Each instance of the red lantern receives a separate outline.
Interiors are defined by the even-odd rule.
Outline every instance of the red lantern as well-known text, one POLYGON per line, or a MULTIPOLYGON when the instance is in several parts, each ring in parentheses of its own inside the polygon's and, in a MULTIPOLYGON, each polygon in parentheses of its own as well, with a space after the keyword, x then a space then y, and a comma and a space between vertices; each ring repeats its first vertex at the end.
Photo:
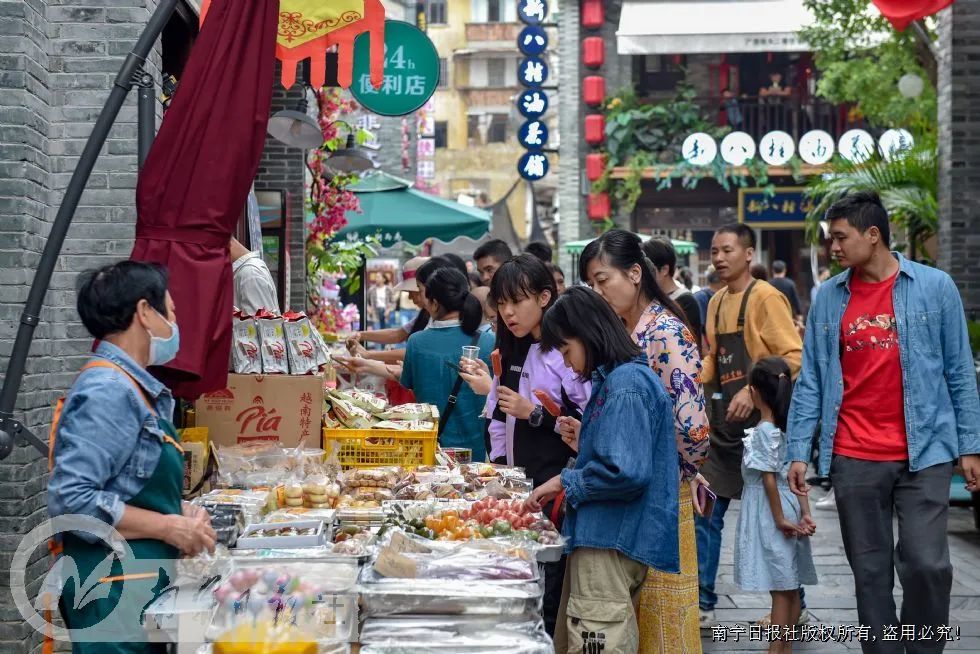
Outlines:
POLYGON ((597 107, 603 103, 605 95, 605 79, 601 76, 586 76, 583 81, 583 98, 586 104, 593 107, 597 107))
POLYGON ((581 22, 582 26, 588 29, 597 29, 601 28, 605 20, 603 0, 584 0, 581 11, 581 22))
POLYGON ((592 145, 600 145, 605 139, 605 121, 604 116, 597 114, 592 114, 585 117, 585 138, 586 142, 592 145))
POLYGON ((605 46, 602 37, 588 37, 583 40, 583 64, 587 67, 594 69, 600 68, 604 64, 605 46))
POLYGON ((606 166, 606 158, 603 154, 597 153, 593 153, 586 155, 585 160, 586 176, 589 181, 597 181, 602 175, 606 166))
POLYGON ((588 217, 592 220, 605 220, 611 215, 611 206, 609 194, 603 191, 602 193, 593 193, 588 196, 588 205, 587 209, 588 217))

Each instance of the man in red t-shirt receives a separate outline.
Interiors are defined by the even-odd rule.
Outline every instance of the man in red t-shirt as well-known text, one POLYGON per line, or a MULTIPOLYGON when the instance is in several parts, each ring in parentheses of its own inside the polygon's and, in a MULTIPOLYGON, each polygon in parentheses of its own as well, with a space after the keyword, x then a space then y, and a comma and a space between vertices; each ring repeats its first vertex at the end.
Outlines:
POLYGON ((934 636, 941 626, 948 625, 952 576, 947 533, 948 499, 954 460, 959 457, 969 491, 980 491, 980 404, 961 299, 948 274, 910 261, 889 250, 889 217, 876 193, 860 192, 847 195, 827 211, 834 257, 849 271, 823 284, 809 313, 801 374, 794 390, 788 428, 789 482, 794 493, 807 495, 806 473, 814 431, 820 421, 820 471, 831 473, 845 551, 854 576, 859 622, 870 629, 871 638, 861 643, 865 653, 941 652, 944 644, 934 636), (899 642, 886 637, 914 624, 917 636, 931 628, 933 639, 899 642), (904 594, 899 622, 893 594, 896 569, 904 594), (893 539, 893 518, 898 517, 898 540, 893 539))

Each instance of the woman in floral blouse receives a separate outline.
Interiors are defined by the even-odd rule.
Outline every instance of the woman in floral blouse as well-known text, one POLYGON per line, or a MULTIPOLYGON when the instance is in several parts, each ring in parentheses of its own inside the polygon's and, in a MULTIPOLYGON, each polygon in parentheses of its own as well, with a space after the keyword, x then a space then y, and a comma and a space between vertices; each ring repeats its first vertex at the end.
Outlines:
POLYGON ((580 276, 605 299, 624 321, 634 340, 646 354, 651 368, 662 380, 673 402, 675 429, 681 476, 679 526, 681 575, 672 575, 650 569, 640 599, 639 616, 641 639, 640 652, 700 652, 697 557, 692 509, 700 513, 696 491, 698 484, 707 484, 697 472, 708 454, 709 428, 701 379, 701 359, 695 338, 682 319, 683 313, 657 284, 652 265, 642 252, 640 238, 625 230, 611 230, 587 246, 580 259, 580 276))

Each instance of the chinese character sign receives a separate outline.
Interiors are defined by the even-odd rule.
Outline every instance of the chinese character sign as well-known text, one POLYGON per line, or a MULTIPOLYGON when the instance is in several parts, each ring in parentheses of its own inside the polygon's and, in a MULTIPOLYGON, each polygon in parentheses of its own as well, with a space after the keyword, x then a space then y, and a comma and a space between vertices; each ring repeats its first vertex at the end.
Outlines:
POLYGON ((879 150, 882 156, 886 161, 890 161, 898 157, 912 148, 914 144, 914 140, 912 134, 904 129, 890 129, 883 133, 879 140, 879 150))
POLYGON ((388 20, 385 29, 385 49, 383 82, 379 88, 372 85, 368 63, 368 42, 365 36, 358 37, 354 45, 354 78, 351 91, 357 101, 367 109, 381 115, 392 116, 406 115, 420 109, 434 93, 439 80, 439 58, 435 46, 423 32, 410 23, 388 20))
POLYGON ((727 163, 734 166, 740 166, 753 159, 756 153, 756 146, 755 142, 751 136, 744 132, 732 132, 727 135, 723 139, 720 146, 722 159, 727 163))
POLYGON ((534 56, 541 55, 547 49, 548 39, 546 31, 541 26, 527 26, 521 32, 518 38, 518 45, 521 52, 528 56, 534 56))
POLYGON ((517 11, 519 19, 527 25, 537 25, 543 22, 547 14, 548 9, 547 4, 547 0, 518 0, 518 4, 517 11))
POLYGON ((528 120, 520 129, 518 135, 519 141, 525 148, 530 150, 542 148, 548 142, 548 129, 544 122, 537 120, 528 120))
POLYGON ((518 164, 518 171, 523 178, 529 181, 538 181, 542 179, 547 175, 549 168, 549 163, 546 155, 540 152, 529 151, 520 158, 518 164))
POLYGON ((705 133, 695 133, 688 136, 682 144, 682 153, 685 160, 689 163, 696 166, 706 166, 713 162, 717 154, 718 150, 715 140, 709 135, 705 133))
POLYGON ((547 94, 543 91, 539 90, 528 90, 518 95, 518 109, 522 116, 529 119, 540 118, 547 110, 549 102, 547 94))
POLYGON ((775 166, 782 166, 789 162, 795 153, 795 144, 793 138, 788 133, 776 130, 768 133, 760 140, 759 149, 760 156, 768 165, 775 166))
POLYGON ((536 88, 541 86, 548 80, 549 70, 547 63, 541 57, 527 57, 520 62, 518 74, 519 81, 526 87, 536 88))
POLYGON ((833 139, 830 134, 822 130, 812 130, 803 135, 800 139, 799 144, 799 153, 801 158, 807 163, 814 165, 824 164, 830 161, 835 151, 833 139))
POLYGON ((874 151, 875 145, 874 139, 868 132, 858 129, 853 129, 844 133, 838 141, 838 150, 842 157, 853 163, 862 163, 871 157, 874 151))
POLYGON ((814 205, 813 200, 805 195, 804 187, 777 187, 767 194, 766 189, 760 188, 747 188, 739 189, 738 206, 739 221, 751 227, 766 228, 801 228, 805 226, 805 217, 814 205))

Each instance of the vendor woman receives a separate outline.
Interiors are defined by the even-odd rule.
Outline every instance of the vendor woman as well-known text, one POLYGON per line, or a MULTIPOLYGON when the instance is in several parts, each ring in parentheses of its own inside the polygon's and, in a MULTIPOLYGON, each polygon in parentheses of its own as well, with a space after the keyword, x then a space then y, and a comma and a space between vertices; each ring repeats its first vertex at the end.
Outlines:
POLYGON ((140 610, 174 580, 173 562, 179 555, 195 555, 204 550, 213 551, 216 537, 207 512, 182 501, 183 456, 177 433, 171 421, 175 402, 169 390, 145 370, 149 366, 166 364, 174 359, 179 347, 179 332, 165 268, 152 264, 124 261, 80 276, 76 305, 83 325, 100 343, 93 358, 85 365, 68 394, 53 429, 52 466, 47 497, 50 516, 91 516, 113 527, 126 544, 114 543, 112 537, 79 530, 62 534, 63 556, 70 557, 79 572, 74 584, 66 580, 61 599, 62 614, 72 634, 74 653, 114 652, 149 653, 154 646, 145 641, 139 619, 140 610), (113 557, 110 571, 99 567, 110 555, 113 549, 130 549, 133 556, 113 557), (76 597, 97 584, 110 584, 108 592, 92 592, 90 597, 76 597))

